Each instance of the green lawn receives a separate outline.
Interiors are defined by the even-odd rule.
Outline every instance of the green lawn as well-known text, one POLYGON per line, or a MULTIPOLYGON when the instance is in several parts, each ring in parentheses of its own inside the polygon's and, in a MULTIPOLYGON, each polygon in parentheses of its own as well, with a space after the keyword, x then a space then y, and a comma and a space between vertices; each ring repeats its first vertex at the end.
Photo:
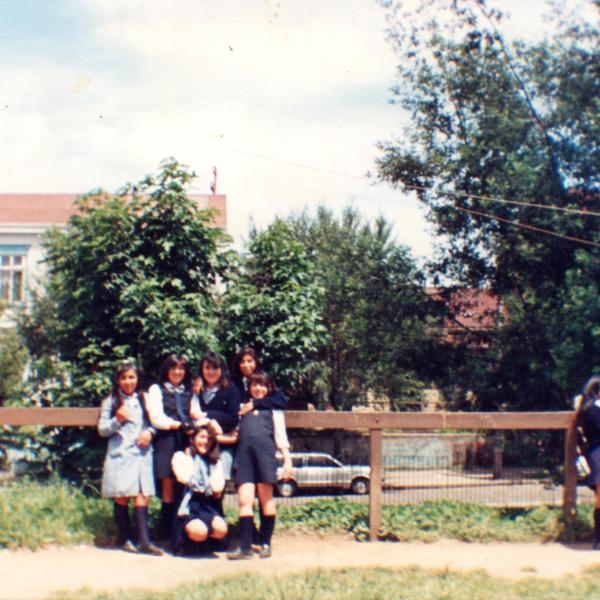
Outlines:
POLYGON ((514 581, 492 577, 480 572, 468 574, 412 568, 398 570, 378 569, 351 569, 335 571, 312 570, 306 573, 284 577, 240 576, 202 584, 179 586, 168 591, 121 591, 109 594, 99 594, 80 592, 66 596, 58 596, 64 600, 281 600, 337 600, 354 599, 377 600, 535 600, 600 599, 600 571, 591 571, 578 578, 565 578, 555 581, 533 579, 514 581))

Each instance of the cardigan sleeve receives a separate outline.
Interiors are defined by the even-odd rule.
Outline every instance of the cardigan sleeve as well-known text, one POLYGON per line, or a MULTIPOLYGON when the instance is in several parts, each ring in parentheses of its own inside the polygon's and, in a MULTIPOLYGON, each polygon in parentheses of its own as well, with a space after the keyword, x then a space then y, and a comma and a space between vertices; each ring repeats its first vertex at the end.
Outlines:
POLYGON ((165 430, 170 428, 176 421, 167 416, 164 411, 162 392, 160 386, 154 383, 149 389, 146 395, 146 405, 151 425, 157 429, 165 430))
POLYGON ((254 399, 252 400, 254 408, 258 410, 285 410, 287 403, 287 399, 285 395, 280 391, 276 389, 275 393, 263 399, 259 400, 254 399))
POLYGON ((282 411, 276 410, 273 413, 274 435, 276 448, 279 450, 285 449, 289 449, 290 445, 286 430, 284 414, 282 411))
POLYGON ((105 437, 109 437, 119 431, 121 427, 121 425, 115 416, 110 416, 113 400, 112 396, 108 396, 102 401, 97 429, 100 436, 105 437))

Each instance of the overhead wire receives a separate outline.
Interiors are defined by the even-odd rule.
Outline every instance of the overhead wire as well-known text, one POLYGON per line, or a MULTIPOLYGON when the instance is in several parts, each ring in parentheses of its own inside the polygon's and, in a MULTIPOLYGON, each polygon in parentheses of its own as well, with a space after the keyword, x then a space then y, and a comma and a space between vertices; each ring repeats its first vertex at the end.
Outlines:
POLYGON ((481 217, 495 220, 528 230, 553 236, 558 238, 591 246, 600 248, 600 243, 558 233, 550 230, 508 219, 494 215, 462 207, 454 206, 453 208, 457 210, 481 217))

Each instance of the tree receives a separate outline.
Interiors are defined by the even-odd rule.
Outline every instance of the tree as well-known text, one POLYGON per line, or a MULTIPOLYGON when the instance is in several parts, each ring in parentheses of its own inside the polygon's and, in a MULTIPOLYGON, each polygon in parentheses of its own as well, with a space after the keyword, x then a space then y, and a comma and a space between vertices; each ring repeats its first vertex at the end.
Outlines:
POLYGON ((396 243, 391 236, 391 225, 381 218, 372 225, 363 222, 356 210, 347 208, 339 220, 330 211, 321 205, 314 218, 305 213, 287 220, 295 238, 311 251, 316 264, 315 277, 323 290, 323 319, 329 335, 326 343, 322 345, 319 357, 322 363, 328 403, 341 410, 366 401, 367 393, 390 396, 394 408, 406 407, 417 399, 423 382, 430 378, 429 362, 425 357, 431 348, 427 330, 428 318, 434 308, 425 295, 423 278, 407 248, 396 243))
POLYGON ((507 309, 507 319, 495 342, 493 360, 479 384, 480 407, 565 408, 568 393, 579 387, 582 375, 599 366, 598 344, 579 341, 594 329, 599 313, 594 302, 586 303, 586 310, 577 313, 576 328, 567 324, 573 318, 574 298, 583 299, 576 282, 593 275, 599 254, 598 215, 591 212, 598 199, 600 154, 598 104, 600 93, 600 50, 598 30, 594 25, 572 21, 559 23, 552 41, 508 43, 501 34, 503 16, 484 0, 467 3, 439 0, 422 0, 414 11, 406 8, 406 2, 392 0, 384 3, 390 14, 390 39, 399 55, 399 81, 392 91, 397 102, 410 113, 411 120, 404 137, 380 144, 379 175, 383 179, 416 191, 440 237, 440 248, 434 269, 437 274, 467 285, 489 284, 501 297, 507 309), (583 351, 578 365, 572 360, 575 347, 583 351))
MULTIPOLYGON (((34 373, 35 392, 41 392, 40 401, 48 404, 85 406, 94 405, 110 390, 115 364, 124 359, 134 360, 146 377, 155 377, 161 359, 169 352, 184 352, 193 363, 208 348, 217 348, 215 305, 218 279, 226 276, 230 255, 221 246, 229 238, 212 223, 213 212, 202 210, 186 195, 185 188, 194 174, 172 159, 164 162, 156 175, 147 177, 137 185, 127 185, 116 195, 96 191, 77 200, 78 214, 70 219, 63 231, 51 231, 45 242, 48 271, 47 293, 35 302, 32 312, 22 318, 21 330, 40 371, 34 373)), ((88 446, 94 448, 94 432, 62 429, 51 433, 46 445, 59 460, 63 470, 81 472, 98 466, 99 460, 88 452, 88 446)))
POLYGON ((315 281, 314 265, 305 248, 293 239, 292 233, 286 223, 278 219, 262 232, 251 231, 247 254, 243 256, 236 276, 232 276, 222 301, 221 312, 221 339, 226 352, 231 359, 241 347, 249 345, 255 348, 260 354, 265 367, 272 373, 278 383, 291 397, 305 407, 306 399, 304 393, 312 388, 312 382, 315 377, 315 358, 317 350, 323 342, 326 332, 321 322, 320 287, 315 281))

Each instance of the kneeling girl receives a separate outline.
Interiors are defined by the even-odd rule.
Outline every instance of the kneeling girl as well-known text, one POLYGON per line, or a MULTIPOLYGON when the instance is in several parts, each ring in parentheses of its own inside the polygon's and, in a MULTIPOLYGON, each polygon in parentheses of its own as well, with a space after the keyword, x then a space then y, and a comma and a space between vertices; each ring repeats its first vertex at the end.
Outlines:
POLYGON ((172 460, 172 467, 177 481, 185 486, 183 497, 177 513, 178 521, 175 551, 183 541, 183 532, 193 542, 203 542, 209 537, 220 540, 227 535, 227 524, 214 506, 214 498, 221 496, 225 485, 225 480, 215 432, 213 426, 209 423, 195 427, 190 437, 190 446, 186 449, 175 453, 172 460))

